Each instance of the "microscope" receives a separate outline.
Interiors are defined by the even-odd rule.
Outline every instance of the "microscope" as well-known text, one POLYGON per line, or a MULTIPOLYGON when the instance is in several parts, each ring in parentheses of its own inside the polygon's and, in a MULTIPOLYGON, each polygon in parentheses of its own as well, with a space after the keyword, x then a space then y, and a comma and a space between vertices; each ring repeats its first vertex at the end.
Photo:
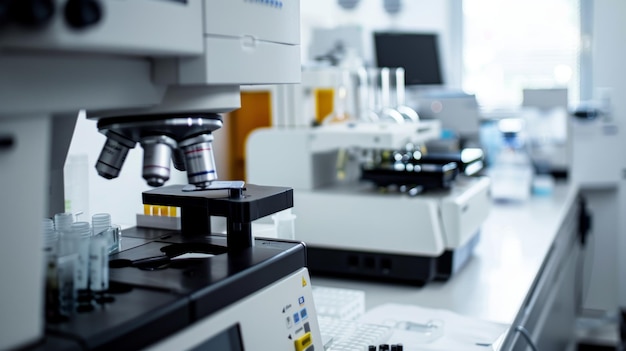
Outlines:
POLYGON ((14 0, 0 3, 0 169, 2 209, 0 216, 4 242, 0 247, 2 287, 0 349, 62 350, 107 349, 196 350, 304 350, 323 349, 312 296, 304 244, 297 242, 252 238, 251 221, 294 206, 291 188, 219 180, 213 157, 213 132, 222 126, 222 114, 240 107, 240 85, 297 83, 300 77, 298 0, 265 1, 165 0, 106 1, 88 0, 14 0), (75 313, 62 321, 46 321, 44 302, 45 286, 40 220, 63 211, 63 167, 79 110, 85 110, 88 118, 97 120, 98 129, 107 139, 95 168, 102 177, 116 179, 128 153, 138 145, 144 152, 142 176, 154 189, 143 193, 143 203, 181 207, 181 231, 134 228, 123 232, 140 243, 111 256, 110 260, 129 264, 110 266, 110 301, 83 313, 75 313), (167 185, 171 165, 187 172, 189 185, 167 185), (210 216, 227 217, 227 234, 211 234, 210 216), (203 255, 189 259, 176 259, 188 255, 203 255))

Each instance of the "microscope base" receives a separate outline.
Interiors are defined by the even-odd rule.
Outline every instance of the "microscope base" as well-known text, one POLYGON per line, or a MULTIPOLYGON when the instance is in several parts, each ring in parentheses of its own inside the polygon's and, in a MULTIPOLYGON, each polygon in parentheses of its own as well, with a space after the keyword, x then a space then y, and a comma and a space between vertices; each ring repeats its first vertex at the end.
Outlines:
MULTIPOLYGON (((244 301, 252 300, 247 304, 265 305, 266 298, 258 297, 260 292, 279 286, 282 293, 272 293, 270 297, 274 308, 260 315, 268 322, 267 338, 275 333, 280 340, 287 335, 300 336, 296 330, 287 330, 284 325, 285 315, 279 308, 290 305, 304 307, 303 302, 298 305, 298 298, 306 295, 308 301, 312 301, 310 286, 303 283, 307 279, 305 246, 299 242, 264 239, 256 239, 252 247, 231 253, 226 246, 227 238, 223 235, 212 235, 189 237, 173 231, 144 228, 125 229, 123 241, 144 241, 145 243, 126 249, 110 257, 110 289, 104 294, 111 299, 105 303, 91 303, 93 310, 73 313, 66 321, 46 323, 46 345, 31 350, 47 349, 72 350, 72 340, 88 350, 141 349, 192 329, 202 321, 215 319, 244 301), (185 254, 206 253, 206 257, 178 258, 185 254), (292 290, 284 288, 286 277, 290 277, 292 290), (60 347, 59 341, 68 344, 60 347)), ((243 338, 256 338, 256 334, 246 327, 256 314, 248 312, 249 316, 237 315, 243 338)), ((313 305, 307 308, 311 326, 314 333, 318 332, 313 305)), ((314 342, 318 343, 320 339, 315 333, 314 342)), ((289 345, 293 348, 293 340, 289 340, 289 345)), ((205 329, 204 336, 209 338, 205 329)))

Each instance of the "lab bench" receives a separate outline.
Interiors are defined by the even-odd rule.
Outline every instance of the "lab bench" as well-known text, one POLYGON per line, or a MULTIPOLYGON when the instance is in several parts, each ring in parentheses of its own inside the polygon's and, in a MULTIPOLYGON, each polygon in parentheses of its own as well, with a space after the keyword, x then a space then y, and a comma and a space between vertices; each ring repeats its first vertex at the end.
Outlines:
POLYGON ((510 326, 498 344, 496 350, 530 350, 528 341, 522 333, 530 337, 537 350, 566 350, 574 346, 575 318, 581 299, 581 262, 584 258, 579 231, 584 211, 577 187, 566 182, 556 183, 553 193, 548 196, 533 196, 528 201, 517 203, 493 203, 490 214, 482 227, 480 241, 467 265, 448 280, 431 282, 422 287, 370 281, 342 279, 312 275, 312 285, 365 291, 365 311, 387 303, 416 305, 427 308, 444 309, 469 317, 506 324, 510 326))

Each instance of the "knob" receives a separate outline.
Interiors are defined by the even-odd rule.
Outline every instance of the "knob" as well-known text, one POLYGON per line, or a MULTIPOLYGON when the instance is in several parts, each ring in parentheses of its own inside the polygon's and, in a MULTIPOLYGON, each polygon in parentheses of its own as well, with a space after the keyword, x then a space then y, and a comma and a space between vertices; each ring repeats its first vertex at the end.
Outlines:
POLYGON ((14 3, 11 7, 11 13, 16 22, 22 25, 30 27, 40 27, 46 24, 53 16, 55 8, 53 0, 21 0, 17 1, 10 1, 7 3, 14 3))
POLYGON ((69 26, 76 29, 81 29, 98 23, 102 17, 102 9, 100 3, 94 0, 68 0, 65 7, 65 19, 69 26))

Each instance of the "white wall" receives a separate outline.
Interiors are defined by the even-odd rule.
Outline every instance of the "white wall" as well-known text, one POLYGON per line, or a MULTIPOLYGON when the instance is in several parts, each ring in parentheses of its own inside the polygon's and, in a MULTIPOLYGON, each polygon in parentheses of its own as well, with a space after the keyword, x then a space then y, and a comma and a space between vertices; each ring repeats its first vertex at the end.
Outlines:
POLYGON ((366 40, 363 50, 371 56, 365 58, 370 63, 373 56, 373 50, 371 38, 371 33, 376 30, 387 30, 391 29, 435 32, 440 34, 440 42, 444 64, 445 74, 451 71, 450 57, 451 47, 451 42, 449 26, 450 8, 449 0, 403 0, 402 12, 396 15, 389 15, 384 10, 382 0, 361 0, 356 8, 351 10, 344 10, 337 4, 337 0, 301 0, 301 34, 302 56, 303 60, 307 58, 312 28, 317 27, 330 28, 343 25, 360 25, 364 30, 366 40))

